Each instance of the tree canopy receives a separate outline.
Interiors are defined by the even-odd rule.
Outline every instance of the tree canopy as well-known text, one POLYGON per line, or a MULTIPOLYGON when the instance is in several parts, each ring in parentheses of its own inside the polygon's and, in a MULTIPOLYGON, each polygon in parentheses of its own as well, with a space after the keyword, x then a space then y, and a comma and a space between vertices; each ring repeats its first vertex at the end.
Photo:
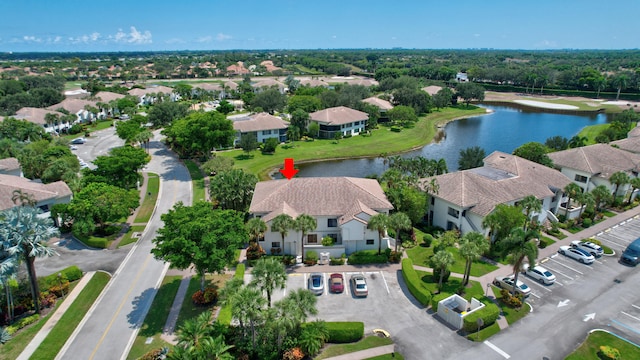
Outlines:
POLYGON ((175 121, 169 126, 164 129, 162 133, 167 136, 167 140, 174 150, 183 156, 187 157, 202 156, 208 156, 213 149, 220 148, 227 148, 232 146, 236 133, 233 127, 232 121, 227 119, 224 115, 218 112, 192 112, 184 118, 175 121))
POLYGON ((175 102, 169 101, 164 101, 154 104, 150 109, 147 117, 149 122, 151 122, 154 126, 159 127, 165 126, 170 124, 175 120, 183 118, 187 115, 188 111, 188 105, 184 103, 175 102))
POLYGON ((128 145, 111 149, 109 155, 105 156, 98 156, 93 162, 96 166, 94 170, 85 169, 83 181, 86 183, 95 182, 101 182, 117 186, 126 189, 136 188, 140 176, 138 172, 143 166, 149 162, 150 158, 143 149, 134 147, 128 145))
POLYGON ((244 172, 242 169, 233 169, 219 173, 210 179, 210 194, 221 209, 229 209, 243 212, 247 211, 252 200, 254 189, 258 179, 254 174, 244 172))
POLYGON ((513 152, 514 155, 524 158, 551 168, 554 166, 552 161, 547 154, 549 150, 543 144, 536 142, 528 142, 515 149, 513 152))

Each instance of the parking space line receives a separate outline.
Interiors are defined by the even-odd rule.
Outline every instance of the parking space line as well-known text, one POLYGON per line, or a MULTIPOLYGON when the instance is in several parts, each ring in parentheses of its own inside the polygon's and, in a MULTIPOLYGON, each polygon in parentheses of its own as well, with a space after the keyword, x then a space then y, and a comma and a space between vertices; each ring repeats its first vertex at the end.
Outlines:
POLYGON ((627 316, 632 318, 638 321, 640 321, 640 318, 634 316, 623 311, 621 311, 622 314, 627 315, 627 316))
POLYGON ((632 304, 631 305, 631 306, 637 309, 640 309, 640 306, 639 306, 632 304))
POLYGON ((560 265, 569 269, 582 275, 584 275, 583 273, 571 267, 551 258, 550 260, 560 265))
POLYGON ((537 295, 533 292, 532 292, 529 294, 539 299, 541 298, 541 297, 537 295))
POLYGON ((544 265, 548 268, 554 272, 559 274, 571 280, 576 280, 573 277, 569 276, 566 274, 560 271, 553 267, 548 266, 550 265, 544 265))
POLYGON ((602 237, 598 238, 602 241, 605 241, 615 245, 621 248, 622 248, 626 247, 623 245, 608 239, 602 237))
POLYGON ((382 272, 380 272, 381 276, 382 276, 383 280, 384 283, 388 294, 390 294, 390 291, 386 280, 384 276, 384 273, 382 272))
POLYGON ((506 359, 509 359, 510 357, 511 356, 487 340, 486 341, 485 339, 484 344, 488 346, 506 359))
POLYGON ((553 291, 550 289, 546 287, 548 286, 543 285, 536 281, 529 283, 529 287, 531 285, 535 285, 549 292, 553 291))

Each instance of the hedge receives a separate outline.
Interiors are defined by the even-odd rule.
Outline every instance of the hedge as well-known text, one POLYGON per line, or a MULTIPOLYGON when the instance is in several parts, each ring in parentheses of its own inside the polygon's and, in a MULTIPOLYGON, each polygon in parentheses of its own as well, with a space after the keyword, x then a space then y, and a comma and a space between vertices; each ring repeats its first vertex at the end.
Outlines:
POLYGON ((77 280, 82 277, 83 273, 78 267, 74 265, 66 268, 55 273, 38 279, 39 285, 41 289, 46 290, 54 286, 59 286, 59 281, 64 282, 72 282, 77 280), (59 280, 58 278, 58 273, 62 274, 59 280))
POLYGON ((28 316, 23 318, 16 322, 12 325, 6 327, 6 331, 11 335, 12 335, 19 330, 27 326, 36 322, 40 319, 40 315, 38 314, 33 314, 35 315, 28 316))
POLYGON ((483 321, 483 325, 482 328, 487 327, 493 324, 498 318, 500 313, 500 309, 495 303, 485 304, 485 307, 471 313, 464 317, 463 322, 463 329, 467 332, 474 332, 478 330, 477 319, 482 317, 483 321))
POLYGON ((438 305, 440 301, 452 295, 451 293, 442 292, 438 294, 433 296, 431 300, 431 307, 434 312, 437 312, 438 308, 438 305))
POLYGON ((358 341, 363 338, 364 334, 364 322, 326 322, 326 327, 329 334, 328 342, 333 343, 350 343, 358 341))
MULTIPOLYGON (((221 324, 228 325, 231 323, 232 317, 231 306, 223 306, 220 310, 217 317, 217 322, 221 324)), ((235 278, 243 279, 245 271, 245 265, 241 263, 236 266, 234 277, 235 278)))
POLYGON ((385 252, 378 255, 377 252, 367 251, 362 251, 356 252, 352 254, 348 257, 348 265, 375 264, 383 264, 388 262, 388 258, 390 253, 390 249, 385 249, 385 252))
POLYGON ((429 290, 424 287, 422 281, 413 267, 413 263, 410 258, 406 258, 402 260, 402 272, 403 278, 411 294, 424 306, 429 306, 431 299, 431 294, 429 290))

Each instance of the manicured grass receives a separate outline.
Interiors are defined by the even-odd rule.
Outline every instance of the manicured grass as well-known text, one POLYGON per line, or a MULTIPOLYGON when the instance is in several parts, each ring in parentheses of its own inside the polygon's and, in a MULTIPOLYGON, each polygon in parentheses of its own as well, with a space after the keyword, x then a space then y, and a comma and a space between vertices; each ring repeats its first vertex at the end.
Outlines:
POLYGON ((521 308, 522 309, 515 309, 508 306, 502 303, 501 299, 501 295, 500 293, 501 289, 497 287, 492 285, 491 287, 495 297, 496 298, 504 316, 507 321, 510 325, 514 323, 529 314, 531 309, 530 305, 525 302, 521 308))
POLYGON ((634 345, 604 331, 595 331, 588 336, 584 343, 568 356, 564 360, 574 360, 599 359, 597 354, 599 350, 599 346, 603 345, 612 346, 620 351, 621 359, 640 359, 640 347, 634 345))
POLYGON ((483 329, 478 332, 474 332, 470 334, 467 335, 467 339, 468 339, 475 342, 481 342, 485 340, 499 332, 500 330, 499 324, 495 321, 493 324, 483 329))
MULTIPOLYGON (((197 306, 192 302, 191 297, 196 291, 200 289, 200 280, 198 276, 194 276, 190 281, 184 301, 181 307, 176 325, 176 330, 183 324, 185 320, 193 319, 203 312, 212 308, 209 306, 197 306)), ((221 275, 217 274, 215 275, 207 275, 206 277, 205 286, 210 287, 218 287, 218 289, 222 288, 226 282, 232 276, 228 274, 221 275)))
MULTIPOLYGON (((101 130, 111 127, 111 126, 113 122, 112 118, 107 120, 101 120, 94 125, 90 125, 86 127, 86 131, 89 131, 90 133, 101 130)), ((85 133, 84 131, 77 134, 73 134, 63 135, 61 137, 66 139, 70 141, 71 140, 80 137, 85 137, 85 133)))
POLYGON ((398 359, 402 360, 405 358, 399 353, 396 353, 392 354, 387 354, 374 357, 365 359, 366 360, 385 360, 398 359))
POLYGON ((204 177, 200 169, 197 164, 190 160, 184 160, 184 162, 189 171, 190 175, 192 179, 193 191, 193 202, 200 201, 205 201, 205 194, 204 177))
POLYGON ((121 247, 129 244, 134 243, 139 239, 137 238, 133 238, 132 236, 134 232, 140 232, 144 231, 145 227, 146 226, 139 225, 135 225, 137 226, 131 226, 118 245, 118 247, 121 247))
POLYGON ((545 242, 547 244, 547 248, 550 245, 555 243, 555 239, 554 241, 552 238, 545 236, 541 236, 541 237, 545 242))
POLYGON ((376 347, 393 344, 393 342, 391 339, 382 337, 374 336, 368 336, 355 343, 341 344, 330 344, 323 350, 321 354, 314 358, 315 360, 319 360, 332 357, 354 352, 376 347))
POLYGON ((608 210, 603 210, 602 213, 604 216, 609 217, 613 217, 617 215, 618 215, 618 214, 608 210))
POLYGON ((135 219, 135 223, 144 223, 148 222, 153 212, 157 199, 159 191, 159 186, 160 180, 158 174, 152 173, 148 173, 147 194, 140 194, 143 199, 135 219))
POLYGON ((58 322, 29 359, 53 359, 81 321, 89 309, 93 304, 111 278, 110 275, 104 272, 96 272, 88 283, 58 322))
POLYGON ((594 144, 596 143, 595 139, 603 130, 607 129, 610 125, 611 124, 598 124, 596 125, 592 125, 584 127, 578 134, 578 136, 582 137, 586 137, 588 139, 586 143, 588 145, 594 144))
POLYGON ((155 349, 170 345, 160 338, 161 334, 177 292, 182 278, 181 276, 166 276, 163 281, 154 299, 131 349, 128 355, 127 359, 136 359, 148 352, 155 349), (145 344, 148 338, 154 338, 150 344, 145 344))
POLYGON ((361 157, 374 157, 389 154, 398 153, 421 147, 431 142, 437 130, 436 126, 458 118, 473 116, 486 113, 484 109, 472 106, 467 109, 447 108, 427 115, 421 118, 413 129, 403 129, 400 133, 393 132, 387 127, 381 126, 372 132, 372 136, 356 136, 339 140, 336 144, 335 140, 317 140, 309 142, 297 141, 289 148, 278 147, 275 153, 270 155, 265 155, 259 152, 255 152, 253 157, 247 158, 243 154, 242 150, 235 150, 219 152, 217 156, 225 156, 234 158, 235 166, 257 175, 262 179, 267 179, 269 171, 283 164, 285 158, 294 158, 296 163, 321 160, 361 157))
MULTIPOLYGON (((438 286, 439 278, 434 277, 432 273, 418 270, 415 271, 423 282, 424 287, 434 295, 438 290, 438 286)), ((464 297, 465 299, 469 300, 473 297, 478 299, 484 296, 484 290, 481 283, 471 280, 469 282, 470 287, 466 287, 464 297)), ((462 282, 462 278, 450 276, 447 282, 443 282, 442 288, 441 292, 453 294, 456 293, 461 286, 462 282)))
POLYGON ((0 360, 14 360, 20 355, 33 338, 46 323, 55 311, 56 309, 62 302, 58 301, 55 306, 46 316, 42 318, 36 323, 21 330, 12 336, 10 341, 0 346, 0 360))

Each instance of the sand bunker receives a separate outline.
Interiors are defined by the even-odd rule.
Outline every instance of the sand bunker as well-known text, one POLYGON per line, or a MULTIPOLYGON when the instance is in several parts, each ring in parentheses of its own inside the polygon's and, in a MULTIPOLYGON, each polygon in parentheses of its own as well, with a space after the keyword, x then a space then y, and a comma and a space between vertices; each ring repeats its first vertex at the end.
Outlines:
POLYGON ((559 104, 543 102, 531 100, 514 100, 514 102, 524 105, 536 107, 549 109, 570 110, 575 110, 580 108, 578 107, 573 105, 559 104))

